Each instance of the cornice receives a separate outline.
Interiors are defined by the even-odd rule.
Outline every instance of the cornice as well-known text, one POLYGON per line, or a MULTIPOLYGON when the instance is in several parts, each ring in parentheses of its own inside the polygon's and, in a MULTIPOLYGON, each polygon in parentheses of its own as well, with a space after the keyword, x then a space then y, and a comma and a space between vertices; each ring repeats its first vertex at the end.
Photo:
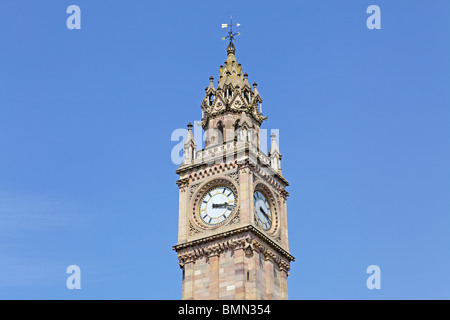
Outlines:
MULTIPOLYGON (((256 236, 268 244, 270 248, 274 250, 281 256, 288 260, 290 262, 296 259, 288 252, 262 232, 256 228, 252 225, 248 225, 243 227, 209 236, 195 240, 173 246, 173 250, 180 253, 186 249, 190 249, 194 248, 194 251, 197 251, 199 246, 218 240, 223 240, 226 242, 225 238, 232 236, 244 235, 246 233, 250 233, 256 236)), ((222 248, 220 244, 217 244, 218 248, 222 248)), ((269 250, 267 251, 273 252, 269 250)))

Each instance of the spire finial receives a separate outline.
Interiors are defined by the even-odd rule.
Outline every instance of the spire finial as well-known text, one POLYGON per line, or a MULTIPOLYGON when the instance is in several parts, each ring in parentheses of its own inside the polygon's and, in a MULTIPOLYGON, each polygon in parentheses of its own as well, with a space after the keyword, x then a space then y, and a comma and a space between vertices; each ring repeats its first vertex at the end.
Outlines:
POLYGON ((235 26, 235 27, 239 27, 240 25, 239 23, 233 24, 232 21, 232 15, 230 18, 230 24, 222 24, 222 28, 227 28, 227 32, 227 36, 222 38, 222 40, 224 40, 229 39, 230 41, 227 47, 227 53, 230 54, 234 54, 235 52, 235 47, 234 45, 235 37, 240 35, 240 32, 233 33, 233 31, 232 27, 235 26), (229 26, 230 28, 229 30, 228 28, 229 26))
POLYGON ((189 131, 191 131, 193 126, 191 122, 189 122, 189 124, 187 126, 189 131))

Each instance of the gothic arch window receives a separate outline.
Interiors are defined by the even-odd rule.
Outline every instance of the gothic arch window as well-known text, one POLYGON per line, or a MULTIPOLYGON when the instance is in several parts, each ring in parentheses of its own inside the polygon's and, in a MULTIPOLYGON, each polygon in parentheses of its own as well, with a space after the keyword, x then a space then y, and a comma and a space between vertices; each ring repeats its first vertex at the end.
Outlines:
POLYGON ((224 127, 222 122, 220 120, 217 126, 217 128, 218 138, 217 143, 223 143, 224 139, 224 127))
POLYGON ((242 138, 243 142, 247 143, 249 140, 249 135, 250 131, 247 126, 248 125, 244 125, 242 128, 242 138))
POLYGON ((233 97, 233 91, 229 88, 227 88, 226 91, 226 95, 227 99, 229 99, 233 97))
POLYGON ((208 101, 210 107, 214 101, 215 96, 213 96, 215 95, 211 93, 209 96, 208 101))
POLYGON ((234 127, 235 141, 237 141, 241 140, 241 134, 240 121, 239 119, 235 121, 234 127))
POLYGON ((249 103, 251 102, 251 95, 250 91, 246 90, 242 93, 242 96, 245 100, 246 101, 249 103))

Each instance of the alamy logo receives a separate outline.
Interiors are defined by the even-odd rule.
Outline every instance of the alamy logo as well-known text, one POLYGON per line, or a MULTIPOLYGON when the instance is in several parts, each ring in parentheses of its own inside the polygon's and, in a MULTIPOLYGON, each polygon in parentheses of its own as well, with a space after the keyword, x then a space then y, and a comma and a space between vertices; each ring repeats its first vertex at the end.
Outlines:
MULTIPOLYGON (((174 130, 171 135, 171 141, 178 143, 171 149, 171 160, 176 165, 182 164, 186 159, 186 157, 200 161, 201 160, 208 164, 221 163, 224 159, 221 157, 216 157, 215 161, 210 162, 208 158, 211 155, 217 155, 222 152, 226 158, 230 153, 224 148, 227 143, 233 143, 232 149, 248 144, 252 145, 266 155, 273 143, 279 146, 279 129, 270 129, 270 137, 272 141, 270 147, 268 144, 269 130, 265 129, 260 129, 257 137, 254 130, 241 129, 237 130, 233 129, 225 129, 221 130, 214 128, 203 131, 201 127, 190 125, 189 130, 180 128, 174 130), (188 150, 186 150, 186 140, 191 133, 193 140, 193 154, 189 154, 188 150), (207 142, 208 140, 213 149, 210 147, 205 148, 206 152, 203 159, 196 158, 201 157, 202 151, 201 146, 207 142)), ((232 155, 225 160, 239 160, 240 154, 239 151, 236 155, 231 153, 232 155)))
POLYGON ((371 274, 368 278, 366 282, 367 288, 370 290, 377 289, 381 289, 381 271, 379 266, 375 265, 372 265, 366 268, 368 269, 366 270, 367 274, 371 274))
POLYGON ((66 284, 67 288, 70 290, 77 289, 81 289, 81 270, 79 266, 75 265, 71 265, 67 267, 66 273, 71 274, 67 279, 66 284))
POLYGON ((366 24, 368 29, 372 30, 375 29, 381 29, 381 10, 379 6, 375 5, 371 5, 367 8, 366 13, 372 15, 368 17, 366 24))
POLYGON ((66 24, 68 29, 70 30, 77 29, 81 29, 81 10, 79 6, 75 5, 71 5, 67 8, 66 13, 71 14, 68 18, 66 24))

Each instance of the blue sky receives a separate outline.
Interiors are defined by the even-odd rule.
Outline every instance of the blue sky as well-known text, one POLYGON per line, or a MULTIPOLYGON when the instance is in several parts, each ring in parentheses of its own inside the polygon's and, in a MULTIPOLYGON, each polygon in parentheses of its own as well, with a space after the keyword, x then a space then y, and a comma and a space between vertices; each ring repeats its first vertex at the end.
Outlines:
POLYGON ((295 258, 288 281, 290 299, 450 299, 450 148, 450 46, 449 1, 441 1, 221 1, 120 1, 52 0, 44 1, 2 0, 0 10, 0 299, 181 299, 181 272, 171 247, 177 240, 178 195, 176 165, 171 162, 172 131, 201 118, 200 104, 211 75, 218 77, 218 68, 227 58, 221 25, 231 17, 241 24, 236 56, 264 99, 264 112, 269 118, 263 128, 279 130, 283 172, 290 183, 288 206, 290 249, 295 258), (73 3, 80 6, 82 13, 81 31, 66 29, 66 8, 73 3), (66 289, 66 267, 73 264, 81 266, 82 290, 66 289), (381 290, 366 289, 366 267, 375 264, 381 267, 381 290), (373 3, 381 8, 381 30, 368 30, 366 8, 373 3))

